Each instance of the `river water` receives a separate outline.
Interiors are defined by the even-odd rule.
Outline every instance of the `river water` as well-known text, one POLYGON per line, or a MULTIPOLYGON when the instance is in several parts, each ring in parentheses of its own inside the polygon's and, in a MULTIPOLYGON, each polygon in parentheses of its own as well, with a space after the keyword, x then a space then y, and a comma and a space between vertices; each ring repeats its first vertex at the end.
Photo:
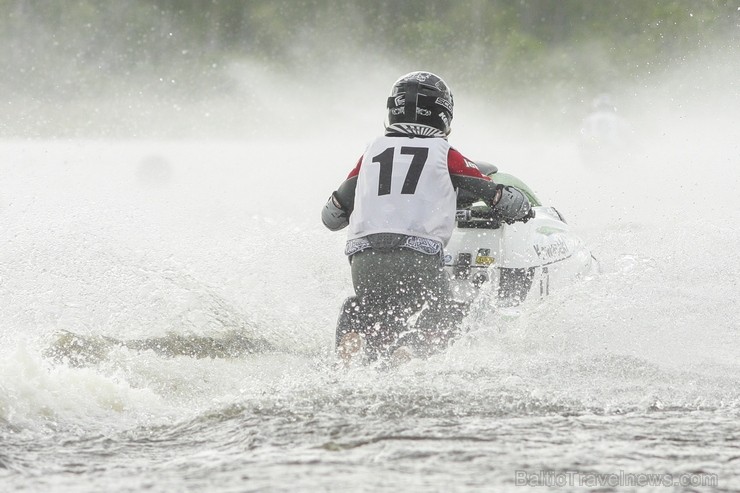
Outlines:
MULTIPOLYGON (((479 305, 466 322, 469 332, 447 352, 389 370, 367 368, 337 369, 332 349, 337 309, 352 289, 347 264, 342 254, 344 235, 323 230, 318 211, 363 150, 343 147, 327 154, 327 142, 295 139, 240 142, 13 141, 0 144, 0 490, 46 492, 155 491, 548 491, 555 487, 573 491, 740 491, 740 312, 738 282, 740 275, 740 179, 737 143, 728 137, 714 154, 703 145, 644 150, 638 166, 596 170, 578 161, 574 145, 552 145, 548 164, 534 158, 543 148, 503 149, 499 168, 524 178, 547 204, 557 206, 599 258, 602 270, 514 313, 479 305), (194 334, 211 337, 237 332, 269 342, 271 351, 232 357, 165 356, 153 349, 106 346, 94 361, 80 367, 47 352, 64 330, 91 337, 104 336, 127 340, 194 334)), ((474 134, 459 149, 476 148, 474 134)), ((497 162, 494 156, 470 156, 497 162)))

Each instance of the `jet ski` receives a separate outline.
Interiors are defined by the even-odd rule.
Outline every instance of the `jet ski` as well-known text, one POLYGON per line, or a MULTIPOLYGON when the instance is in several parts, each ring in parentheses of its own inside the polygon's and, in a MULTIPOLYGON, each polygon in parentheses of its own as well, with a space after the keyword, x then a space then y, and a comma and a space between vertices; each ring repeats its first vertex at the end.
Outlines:
MULTIPOLYGON (((455 328, 411 338, 418 342, 422 340, 432 342, 409 350, 416 355, 427 356, 447 347, 460 333, 459 327, 472 305, 492 298, 479 296, 484 290, 495 292, 494 310, 518 306, 526 300, 545 297, 553 290, 595 270, 597 264, 590 251, 579 237, 573 233, 562 215, 553 207, 543 205, 531 189, 515 176, 499 172, 496 166, 483 162, 476 162, 479 170, 498 184, 514 186, 526 195, 532 206, 529 216, 524 220, 508 223, 496 216, 491 207, 462 191, 458 195, 458 207, 455 229, 444 253, 444 268, 449 275, 452 295, 449 305, 455 328)), ((336 331, 337 354, 347 367, 358 361, 372 362, 387 356, 390 361, 406 361, 410 357, 402 342, 390 342, 387 347, 378 348, 367 342, 377 339, 377 331, 395 333, 400 341, 416 332, 415 323, 424 318, 424 310, 404 322, 384 316, 384 313, 365 313, 366 309, 356 297, 346 299, 339 316, 336 331)))
POLYGON ((487 163, 477 162, 478 168, 498 184, 515 186, 527 196, 532 206, 532 211, 528 220, 509 223, 498 220, 484 202, 474 202, 468 207, 458 210, 456 227, 445 251, 444 264, 450 276, 455 299, 461 302, 473 303, 485 284, 492 284, 497 294, 499 306, 517 305, 529 298, 542 298, 555 289, 595 270, 597 266, 595 259, 582 240, 572 232, 562 214, 553 207, 543 205, 531 189, 515 176, 499 172, 495 166, 487 163))

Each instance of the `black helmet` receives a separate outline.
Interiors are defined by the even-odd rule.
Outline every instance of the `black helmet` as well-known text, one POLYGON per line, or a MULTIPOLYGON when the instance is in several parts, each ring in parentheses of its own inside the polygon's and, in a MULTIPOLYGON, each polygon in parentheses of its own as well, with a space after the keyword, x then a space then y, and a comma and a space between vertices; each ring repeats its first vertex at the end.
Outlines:
POLYGON ((446 83, 438 76, 432 73, 424 71, 418 71, 404 75, 395 82, 387 102, 389 127, 396 126, 408 131, 411 126, 415 127, 416 133, 432 135, 437 132, 424 132, 424 127, 431 127, 446 135, 450 133, 450 126, 453 115, 453 99, 452 94, 446 83))

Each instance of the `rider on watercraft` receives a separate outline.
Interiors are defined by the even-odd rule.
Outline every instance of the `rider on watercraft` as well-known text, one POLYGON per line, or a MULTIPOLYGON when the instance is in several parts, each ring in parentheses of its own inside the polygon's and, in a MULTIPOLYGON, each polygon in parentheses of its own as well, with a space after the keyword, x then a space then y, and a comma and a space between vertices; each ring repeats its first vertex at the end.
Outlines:
POLYGON ((372 141, 347 178, 331 196, 322 210, 322 221, 332 232, 350 226, 345 251, 350 261, 355 296, 345 301, 340 318, 337 339, 340 348, 361 333, 372 357, 374 353, 390 351, 401 345, 424 346, 433 330, 435 338, 452 324, 448 279, 442 267, 443 250, 454 230, 459 191, 464 190, 468 199, 485 200, 502 221, 527 220, 531 206, 525 195, 517 188, 497 184, 480 172, 476 164, 451 147, 447 140, 453 115, 453 96, 447 84, 435 74, 421 71, 406 74, 395 82, 387 102, 388 115, 385 134, 372 141), (424 307, 413 336, 398 338, 398 332, 404 330, 407 319, 424 307), (363 317, 369 313, 383 314, 385 320, 363 317))
POLYGON ((590 113, 583 119, 580 130, 579 141, 579 148, 582 160, 587 165, 595 166, 611 164, 615 165, 626 160, 635 144, 632 131, 627 121, 619 113, 609 94, 601 94, 592 101, 590 113))

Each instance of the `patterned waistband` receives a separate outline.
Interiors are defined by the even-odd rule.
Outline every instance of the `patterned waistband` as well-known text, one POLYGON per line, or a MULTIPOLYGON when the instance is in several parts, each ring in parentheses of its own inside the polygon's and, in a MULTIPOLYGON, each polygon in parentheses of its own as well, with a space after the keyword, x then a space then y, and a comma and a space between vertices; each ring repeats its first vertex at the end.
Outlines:
MULTIPOLYGON (((436 240, 415 236, 404 236, 396 246, 413 250, 429 255, 442 255, 443 244, 436 240)), ((348 240, 345 247, 345 255, 350 256, 367 249, 373 248, 373 244, 367 236, 359 238, 348 240)))

